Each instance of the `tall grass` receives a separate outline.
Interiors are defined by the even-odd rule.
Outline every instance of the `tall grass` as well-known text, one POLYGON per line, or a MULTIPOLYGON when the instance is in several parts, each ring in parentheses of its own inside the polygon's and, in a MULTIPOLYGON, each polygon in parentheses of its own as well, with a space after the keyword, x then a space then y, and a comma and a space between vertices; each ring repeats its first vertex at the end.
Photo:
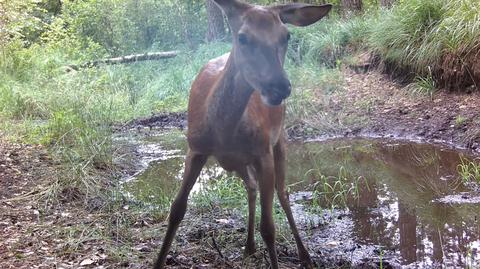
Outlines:
POLYGON ((364 39, 367 34, 371 23, 375 16, 360 16, 348 18, 340 18, 333 16, 308 27, 293 27, 290 29, 292 33, 292 38, 288 56, 298 63, 305 64, 312 64, 316 66, 322 66, 335 67, 344 56, 364 47, 364 39))
POLYGON ((473 182, 478 183, 480 184, 480 163, 477 161, 471 161, 466 159, 462 159, 460 164, 458 165, 457 169, 461 179, 465 183, 473 182))
POLYGON ((478 59, 470 59, 476 57, 480 40, 480 2, 475 0, 462 0, 458 1, 436 0, 429 1, 413 0, 399 2, 392 10, 384 10, 377 23, 373 24, 367 38, 369 48, 381 56, 383 60, 399 68, 415 74, 425 76, 429 75, 429 70, 433 70, 434 78, 445 86, 450 87, 453 79, 458 85, 469 86, 480 78, 474 74, 478 64, 478 59))
POLYGON ((0 72, 3 79, 0 83, 0 117, 2 121, 2 128, 12 138, 23 141, 48 145, 61 162, 65 163, 69 172, 64 174, 69 180, 68 185, 87 189, 94 185, 88 179, 93 174, 92 169, 111 169, 113 148, 111 139, 112 125, 159 111, 184 111, 191 82, 201 67, 207 60, 223 54, 228 48, 228 44, 220 43, 201 46, 194 53, 186 50, 174 59, 137 63, 126 65, 106 66, 67 73, 64 66, 72 60, 55 47, 36 45, 26 48, 14 47, 18 44, 12 43, 0 57, 0 72))

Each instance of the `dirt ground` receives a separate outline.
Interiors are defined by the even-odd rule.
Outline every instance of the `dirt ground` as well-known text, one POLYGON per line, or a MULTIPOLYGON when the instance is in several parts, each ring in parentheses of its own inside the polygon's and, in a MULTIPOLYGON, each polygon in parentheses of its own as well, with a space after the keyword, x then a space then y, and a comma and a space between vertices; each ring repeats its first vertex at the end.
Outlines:
MULTIPOLYGON (((149 266, 159 247, 163 226, 154 216, 138 214, 129 215, 129 201, 115 207, 115 213, 109 217, 95 207, 78 200, 61 200, 58 204, 48 207, 36 199, 46 187, 54 182, 56 164, 51 159, 46 149, 41 146, 14 144, 0 139, 0 268, 144 268, 149 266), (97 227, 105 224, 96 220, 103 219, 109 222, 131 222, 132 229, 124 232, 139 240, 123 253, 111 253, 107 246, 122 244, 121 233, 113 227, 97 227), (105 234, 88 234, 94 227, 105 234), (72 242, 70 238, 79 238, 78 242, 72 242)), ((373 136, 407 138, 447 144, 480 152, 480 93, 465 94, 440 91, 431 97, 410 94, 400 85, 391 81, 388 76, 375 71, 363 75, 346 69, 344 89, 326 97, 319 91, 318 102, 324 105, 319 113, 327 113, 331 119, 333 128, 323 129, 308 120, 289 127, 288 132, 290 139, 313 139, 326 136, 373 136)), ((266 254, 262 249, 252 263, 244 264, 238 254, 246 231, 242 228, 219 221, 220 225, 211 231, 217 231, 221 228, 235 249, 228 254, 216 247, 215 234, 207 234, 196 228, 209 225, 207 220, 195 223, 183 222, 183 227, 197 227, 179 235, 180 253, 174 252, 167 263, 173 268, 211 268, 258 267, 266 262, 266 254), (193 244, 185 244, 185 242, 198 242, 193 244)), ((118 128, 119 130, 136 126, 165 127, 185 127, 185 114, 163 114, 131 122, 118 128)), ((293 246, 280 246, 280 260, 284 268, 292 268, 297 262, 293 246)), ((328 257, 320 257, 333 266, 337 261, 328 257)), ((346 263, 339 262, 338 266, 349 267, 346 263)))
POLYGON ((327 96, 321 91, 317 91, 318 103, 322 105, 321 112, 329 115, 327 119, 331 122, 329 128, 318 128, 315 121, 302 123, 292 126, 288 130, 289 137, 296 140, 315 139, 319 137, 341 136, 352 137, 362 136, 367 137, 389 137, 424 141, 445 144, 455 147, 468 149, 480 153, 480 92, 467 93, 440 91, 436 92, 432 97, 420 94, 414 94, 412 90, 408 90, 409 85, 403 85, 392 81, 388 75, 375 71, 364 74, 348 69, 344 71, 345 82, 344 89, 327 96), (317 132, 307 132, 309 126, 314 129, 317 127, 317 132))

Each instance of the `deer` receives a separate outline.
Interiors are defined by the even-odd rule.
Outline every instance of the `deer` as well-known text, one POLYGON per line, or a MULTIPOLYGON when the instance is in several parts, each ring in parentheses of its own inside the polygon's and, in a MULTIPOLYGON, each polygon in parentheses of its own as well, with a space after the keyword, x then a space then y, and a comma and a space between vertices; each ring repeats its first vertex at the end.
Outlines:
POLYGON ((299 234, 291 209, 285 181, 286 149, 286 136, 284 128, 285 116, 285 99, 290 96, 292 87, 285 70, 284 65, 290 34, 286 24, 297 26, 308 26, 318 21, 329 13, 333 5, 313 5, 296 3, 267 6, 252 5, 238 0, 214 0, 227 17, 233 41, 231 52, 209 61, 201 70, 192 84, 188 104, 187 135, 188 147, 182 184, 171 205, 167 228, 159 254, 154 266, 155 269, 164 268, 168 253, 177 230, 186 213, 188 196, 208 158, 213 156, 225 171, 235 172, 243 181, 248 197, 247 237, 244 252, 246 256, 253 255, 256 251, 254 235, 257 188, 260 194, 261 216, 259 230, 269 255, 271 268, 278 269, 278 260, 275 245, 275 227, 272 215, 273 201, 276 189, 279 202, 285 213, 296 244, 299 257, 304 268, 313 268, 314 264, 299 234))

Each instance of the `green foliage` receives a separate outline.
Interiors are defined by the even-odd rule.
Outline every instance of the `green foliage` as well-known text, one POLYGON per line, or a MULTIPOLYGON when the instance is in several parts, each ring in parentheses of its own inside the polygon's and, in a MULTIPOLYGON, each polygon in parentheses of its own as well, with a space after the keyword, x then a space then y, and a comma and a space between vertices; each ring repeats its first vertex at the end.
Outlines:
POLYGON ((309 27, 291 27, 292 37, 291 46, 288 53, 289 57, 299 62, 312 63, 316 65, 324 65, 332 67, 337 65, 338 61, 347 54, 357 50, 363 48, 363 40, 374 17, 354 17, 347 19, 343 19, 332 17, 321 21, 309 27))
POLYGON ((59 19, 64 21, 71 31, 82 38, 99 44, 107 50, 110 55, 118 55, 149 50, 153 48, 163 49, 171 48, 180 43, 191 42, 197 44, 203 39, 203 35, 206 31, 205 22, 205 15, 200 1, 185 1, 181 2, 171 1, 156 1, 152 0, 142 1, 129 0, 125 1, 107 0, 91 0, 79 2, 75 1, 64 3, 63 14, 59 19))
POLYGON ((39 1, 31 0, 2 0, 0 3, 0 48, 8 42, 8 41, 18 39, 23 39, 27 44, 35 41, 42 29, 44 24, 41 18, 45 16, 46 10, 36 3, 39 1))
POLYGON ((246 212, 247 205, 246 192, 242 182, 239 178, 227 176, 210 180, 201 186, 203 187, 196 193, 192 196, 193 204, 200 209, 218 208, 227 209, 241 209, 246 212))
POLYGON ((457 169, 459 174, 462 181, 466 183, 470 182, 474 182, 480 184, 480 164, 476 161, 471 161, 466 159, 462 159, 460 164, 458 165, 457 169))
POLYGON ((372 28, 372 33, 369 37, 369 43, 371 47, 381 54, 384 60, 395 63, 402 67, 410 67, 414 68, 416 72, 425 73, 425 66, 433 66, 435 60, 438 60, 442 51, 440 44, 432 42, 431 37, 444 14, 443 6, 444 0, 435 0, 426 2, 418 0, 403 1, 393 9, 388 11, 384 11, 382 18, 382 23, 376 23, 372 28))
POLYGON ((364 178, 357 178, 353 180, 345 168, 341 167, 336 177, 328 177, 321 174, 319 170, 313 169, 307 172, 307 174, 312 174, 319 179, 314 185, 312 210, 332 209, 337 208, 343 208, 347 207, 348 198, 352 196, 355 200, 358 195, 359 184, 363 184, 364 178))
POLYGON ((378 53, 384 60, 402 68, 406 68, 420 75, 428 74, 430 68, 437 72, 445 55, 449 53, 458 54, 460 49, 469 50, 474 49, 475 44, 480 41, 480 2, 473 0, 450 1, 442 0, 423 1, 417 0, 406 0, 401 2, 392 9, 384 12, 381 16, 381 23, 372 24, 371 32, 368 38, 369 47, 378 53))
POLYGON ((161 61, 142 62, 128 65, 107 66, 66 73, 64 67, 70 57, 68 51, 62 49, 55 40, 41 45, 36 44, 23 49, 21 42, 11 42, 0 56, 0 69, 5 79, 0 82, 0 115, 5 129, 10 131, 10 136, 23 141, 48 145, 57 157, 68 165, 68 176, 77 180, 67 184, 84 187, 93 185, 87 180, 90 176, 93 168, 110 168, 113 149, 111 139, 112 125, 137 117, 148 115, 155 111, 186 111, 187 98, 191 83, 202 66, 210 59, 221 55, 228 50, 229 45, 222 43, 200 46, 195 52, 186 51, 173 59, 161 61), (6 126, 13 123, 18 127, 6 126))
POLYGON ((412 86, 413 90, 411 92, 416 93, 430 96, 430 98, 433 98, 433 95, 437 88, 436 82, 435 81, 432 75, 432 72, 428 72, 430 73, 425 77, 419 76, 416 77, 412 86))

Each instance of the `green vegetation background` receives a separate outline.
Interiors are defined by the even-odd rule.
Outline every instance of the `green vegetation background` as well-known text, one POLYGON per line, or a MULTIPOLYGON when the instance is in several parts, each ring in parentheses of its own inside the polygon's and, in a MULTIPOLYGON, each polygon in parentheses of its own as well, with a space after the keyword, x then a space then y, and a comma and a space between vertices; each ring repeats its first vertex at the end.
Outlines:
MULTIPOLYGON (((161 111, 185 111, 190 85, 199 69, 210 59, 229 51, 229 36, 224 41, 206 43, 207 19, 204 1, 192 0, 181 1, 165 0, 94 0, 72 1, 34 0, 0 0, 0 133, 18 141, 46 144, 72 173, 68 173, 72 183, 88 189, 89 183, 85 180, 95 168, 112 168, 112 125, 161 111), (179 50, 180 54, 174 59, 93 68, 67 73, 64 66, 102 58, 164 50, 179 50)), ((455 74, 447 78, 445 69, 479 64, 471 61, 480 46, 480 2, 476 0, 449 1, 445 0, 398 0, 391 9, 382 9, 375 0, 364 1, 364 10, 359 14, 339 14, 339 0, 334 0, 336 9, 328 18, 308 28, 291 28, 293 36, 288 53, 287 69, 297 90, 289 104, 289 121, 314 111, 308 104, 312 92, 304 89, 321 88, 327 92, 336 90, 343 79, 338 68, 343 64, 355 62, 354 53, 361 51, 375 54, 388 66, 416 79, 420 86, 428 92, 453 80, 459 85, 465 86, 471 77, 455 74)), ((255 3, 271 4, 275 1, 263 0, 255 3)))

